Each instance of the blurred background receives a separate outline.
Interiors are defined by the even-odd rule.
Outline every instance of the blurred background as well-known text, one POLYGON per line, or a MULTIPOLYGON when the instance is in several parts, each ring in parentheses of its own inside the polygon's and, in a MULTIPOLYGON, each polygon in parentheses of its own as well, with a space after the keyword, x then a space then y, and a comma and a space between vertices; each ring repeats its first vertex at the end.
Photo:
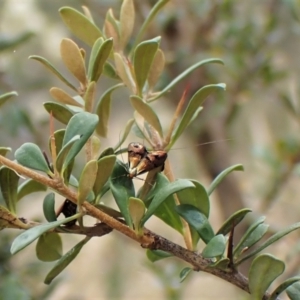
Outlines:
MULTIPOLYGON (((203 111, 184 136, 174 147, 169 155, 176 177, 197 179, 206 186, 225 168, 238 163, 244 164, 245 172, 232 173, 212 196, 212 222, 216 229, 230 215, 237 210, 247 206, 254 211, 236 230, 236 238, 242 235, 251 221, 262 215, 267 216, 266 223, 270 225, 269 234, 298 221, 300 214, 299 192, 300 158, 300 136, 299 132, 300 110, 300 90, 299 86, 300 64, 300 0, 235 1, 207 0, 171 0, 151 24, 144 39, 162 35, 161 49, 165 52, 167 63, 157 89, 164 86, 191 65, 203 59, 215 57, 222 59, 226 65, 208 65, 196 71, 181 82, 164 98, 154 105, 166 128, 185 88, 189 87, 188 98, 201 87, 207 84, 223 82, 227 84, 227 92, 214 95, 206 100, 203 111)), ((49 286, 43 285, 43 279, 54 263, 40 263, 34 254, 34 244, 11 258, 9 248, 14 237, 20 233, 15 230, 0 231, 1 242, 0 255, 0 299, 81 299, 85 300, 96 299, 248 299, 247 295, 228 283, 204 273, 194 273, 183 283, 179 283, 179 272, 186 265, 171 258, 154 264, 147 261, 144 250, 116 232, 100 238, 94 238, 84 247, 75 261, 49 286)), ((60 18, 58 9, 63 6, 71 6, 79 10, 83 4, 89 8, 98 26, 102 28, 107 10, 112 7, 117 18, 121 0, 67 0, 63 1, 29 0, 0 0, 0 94, 14 90, 20 94, 0 108, 0 146, 12 147, 12 153, 25 142, 35 142, 43 149, 48 149, 49 116, 43 107, 43 102, 52 100, 48 91, 53 85, 62 88, 63 84, 35 60, 27 60, 30 55, 44 56, 68 77, 68 72, 61 62, 59 48, 61 39, 67 37, 74 39, 79 45, 89 51, 87 47, 70 34, 60 18)), ((132 115, 132 109, 128 100, 128 93, 125 88, 114 93, 109 138, 102 140, 103 148, 117 143, 125 123, 132 115)), ((295 232, 266 250, 287 262, 286 270, 279 280, 299 274, 299 232, 295 232)), ((34 198, 28 197, 20 201, 19 216, 38 221, 45 221, 41 214, 43 194, 36 194, 34 198)), ((158 220, 150 220, 148 227, 158 233, 182 245, 182 237, 158 220)), ((135 1, 136 17, 136 33, 156 0, 135 1)), ((64 236, 64 253, 83 237, 64 236)), ((115 83, 110 79, 101 78, 97 96, 115 83)), ((127 142, 140 141, 132 135, 127 142)), ((56 123, 57 128, 63 128, 62 124, 56 123)), ((248 271, 245 264, 243 271, 248 271)))

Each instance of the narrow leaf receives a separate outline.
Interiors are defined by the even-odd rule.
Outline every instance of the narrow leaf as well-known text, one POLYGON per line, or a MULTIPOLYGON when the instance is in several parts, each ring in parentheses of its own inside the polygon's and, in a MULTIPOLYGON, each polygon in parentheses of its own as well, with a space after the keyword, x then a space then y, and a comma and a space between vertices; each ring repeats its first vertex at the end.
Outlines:
POLYGON ((198 90, 193 96, 189 102, 188 106, 187 107, 179 124, 175 130, 174 134, 172 136, 170 144, 168 147, 171 148, 172 146, 181 135, 190 123, 190 121, 193 117, 195 112, 199 109, 207 97, 213 92, 220 90, 224 90, 225 88, 225 84, 221 83, 219 84, 214 84, 205 86, 198 90))
POLYGON ((11 246, 10 250, 11 254, 15 254, 30 244, 34 241, 40 236, 46 232, 55 228, 70 221, 77 219, 81 214, 77 214, 70 217, 64 219, 49 223, 40 225, 29 229, 24 232, 17 237, 16 237, 11 246))
POLYGON ((64 171, 64 163, 66 158, 74 144, 74 143, 80 139, 80 135, 76 135, 69 141, 63 146, 57 156, 56 163, 56 168, 59 173, 63 173, 64 171))
POLYGON ((98 168, 96 177, 95 182, 93 187, 93 191, 96 197, 100 192, 100 191, 109 178, 113 170, 114 166, 116 162, 116 156, 114 155, 109 155, 101 158, 97 161, 98 165, 98 168))
POLYGON ((97 176, 98 162, 95 160, 90 160, 85 166, 81 174, 79 182, 78 193, 78 203, 79 205, 83 203, 86 199, 88 195, 92 190, 97 176))
POLYGON ((49 194, 45 196, 43 203, 43 212, 45 217, 48 222, 53 222, 57 221, 57 217, 55 211, 55 194, 53 193, 49 193, 49 194))
POLYGON ((90 238, 86 238, 80 242, 76 245, 63 256, 60 259, 54 266, 52 270, 48 273, 44 281, 45 284, 50 284, 54 278, 60 274, 76 257, 79 253, 82 248, 87 242, 90 238))
POLYGON ((135 12, 133 2, 132 0, 124 0, 121 7, 120 16, 120 47, 122 50, 125 49, 127 43, 132 33, 134 24, 135 16, 135 12))
POLYGON ((207 243, 207 244, 205 248, 204 248, 202 252, 202 256, 205 258, 213 258, 215 257, 222 256, 225 251, 226 247, 226 240, 224 236, 225 235, 219 234, 215 236, 207 243))
POLYGON ((98 122, 98 116, 87 112, 82 112, 73 116, 70 120, 67 126, 66 131, 64 136, 63 145, 66 145, 74 136, 79 135, 82 137, 79 140, 75 142, 72 148, 68 154, 64 162, 64 168, 69 165, 69 164, 76 156, 85 144, 94 131, 98 122))
MULTIPOLYGON (((300 277, 299 276, 295 276, 288 279, 283 282, 274 290, 269 298, 269 300, 276 300, 281 293, 290 287, 291 288, 293 288, 293 286, 296 282, 300 281, 300 277)), ((299 299, 300 297, 300 288, 297 295, 299 296, 298 299, 299 299)), ((297 298, 291 298, 289 294, 290 299, 297 299, 297 298)))
POLYGON ((259 246, 253 251, 244 256, 244 257, 236 262, 236 265, 240 264, 244 261, 255 255, 260 252, 267 247, 291 232, 300 228, 300 222, 299 222, 290 226, 285 229, 278 232, 273 235, 263 243, 259 246))
POLYGON ((140 98, 136 96, 131 96, 130 99, 132 105, 137 112, 158 132, 161 137, 163 137, 162 127, 161 126, 159 119, 155 112, 151 107, 151 106, 147 104, 140 98))
POLYGON ((139 232, 140 227, 139 225, 141 220, 144 215, 145 211, 145 205, 143 201, 141 199, 133 197, 130 197, 129 200, 128 207, 129 211, 132 221, 134 228, 137 231, 135 232, 139 232))
POLYGON ((243 249, 249 246, 245 246, 249 243, 246 242, 248 238, 251 234, 257 227, 263 223, 266 217, 264 216, 262 216, 255 222, 250 226, 242 237, 239 242, 234 249, 234 253, 233 251, 234 256, 239 256, 243 249))
POLYGON ((85 66, 85 63, 79 48, 77 44, 70 39, 63 39, 60 46, 60 51, 62 59, 64 63, 68 69, 74 76, 77 80, 85 86, 87 82, 85 66))
POLYGON ((73 34, 77 36, 77 37, 88 45, 92 47, 95 42, 98 38, 103 36, 102 32, 100 30, 94 23, 81 13, 74 9, 70 7, 62 7, 59 11, 62 18, 64 22, 73 34))
POLYGON ((158 49, 154 57, 151 68, 150 69, 148 77, 148 83, 150 91, 152 89, 153 89, 157 82, 160 76, 164 69, 165 65, 165 57, 163 51, 160 49, 158 49))
POLYGON ((98 39, 94 45, 92 51, 91 57, 90 57, 88 77, 91 80, 89 81, 93 81, 97 82, 102 74, 104 65, 107 60, 108 59, 113 47, 113 41, 112 39, 108 39, 103 42, 103 40, 98 39), (97 41, 100 40, 99 42, 97 41))
POLYGON ((5 156, 6 156, 7 153, 12 151, 13 150, 9 147, 0 147, 0 155, 5 156))
POLYGON ((95 96, 96 88, 96 83, 93 81, 88 83, 86 91, 84 95, 85 109, 85 111, 89 112, 93 111, 94 107, 95 96))
POLYGON ((33 59, 40 62, 48 69, 53 73, 63 82, 72 89, 77 92, 78 92, 77 88, 64 77, 49 61, 42 57, 34 55, 30 56, 29 55, 29 59, 33 59))
POLYGON ((211 195, 212 193, 223 179, 230 173, 234 171, 244 171, 244 169, 242 165, 241 164, 237 164, 230 167, 221 172, 213 181, 207 191, 208 195, 211 195))
POLYGON ((38 259, 45 262, 49 262, 57 260, 62 257, 62 241, 60 235, 57 233, 44 233, 44 234, 40 236, 36 245, 36 254, 38 259))
POLYGON ((15 157, 19 164, 20 164, 26 167, 37 170, 42 171, 51 176, 53 175, 39 147, 36 145, 32 143, 24 143, 21 147, 17 149, 15 153, 15 157))
POLYGON ((128 177, 128 173, 124 164, 118 160, 117 160, 113 171, 111 177, 110 184, 110 188, 114 198, 128 226, 132 228, 132 222, 128 207, 128 202, 130 197, 134 197, 135 193, 134 186, 131 178, 128 177))
POLYGON ((141 222, 141 228, 149 218, 153 215, 156 210, 161 204, 165 200, 171 195, 181 190, 194 187, 193 183, 191 181, 184 179, 179 179, 173 182, 172 182, 160 189, 154 197, 149 206, 146 213, 142 219, 141 222))
POLYGON ((243 220, 246 215, 247 214, 253 210, 246 208, 245 208, 238 211, 233 214, 223 223, 221 227, 217 232, 216 234, 221 234, 226 235, 243 220))
POLYGON ((159 46, 160 41, 160 37, 150 40, 144 41, 139 44, 136 48, 134 52, 134 60, 133 62, 138 92, 139 95, 141 95, 144 86, 148 76, 152 63, 159 46))
POLYGON ((115 147, 114 145, 114 150, 116 151, 124 142, 129 134, 133 124, 134 124, 134 120, 132 119, 130 119, 126 124, 122 135, 121 136, 119 141, 115 147))
POLYGON ((36 192, 40 192, 48 190, 46 189, 48 188, 44 185, 38 182, 31 179, 24 181, 23 183, 19 185, 17 193, 17 201, 18 201, 22 198, 30 194, 36 192))
POLYGON ((189 204, 183 204, 176 207, 176 210, 180 216, 186 220, 188 224, 192 226, 198 233, 201 238, 206 244, 214 237, 214 233, 212 228, 206 216, 195 207, 189 204))
POLYGON ((288 287, 286 291, 288 296, 291 300, 299 300, 300 298, 300 284, 298 281, 296 284, 295 282, 292 286, 288 287))
POLYGON ((114 59, 117 72, 118 76, 119 76, 124 84, 128 87, 131 92, 135 91, 135 83, 134 83, 130 69, 127 63, 126 64, 122 56, 118 53, 114 53, 114 59))
POLYGON ((198 181, 194 180, 189 180, 194 184, 194 188, 186 189, 177 193, 178 199, 179 197, 180 204, 190 204, 196 207, 208 218, 209 216, 210 209, 210 205, 209 198, 205 189, 198 181))
POLYGON ((71 119, 74 114, 74 112, 70 109, 65 106, 54 102, 46 102, 43 104, 48 113, 51 114, 52 112, 52 116, 57 120, 64 124, 68 124, 69 120, 71 119))
POLYGON ((269 254, 262 254, 254 259, 251 265, 249 273, 249 288, 253 299, 262 299, 264 294, 267 290, 270 285, 278 276, 282 274, 285 268, 284 262, 280 260, 269 254))
POLYGON ((96 128, 96 132, 102 137, 107 137, 108 129, 108 123, 110 115, 111 101, 111 96, 113 92, 114 91, 118 88, 119 88, 125 85, 122 84, 117 84, 107 90, 101 97, 97 105, 96 110, 96 114, 97 114, 99 118, 99 122, 96 128))
POLYGON ((14 214, 16 213, 17 193, 17 192, 19 177, 14 171, 4 166, 0 168, 0 186, 2 195, 5 201, 6 205, 10 212, 14 214))
POLYGON ((180 279, 180 282, 183 282, 193 270, 193 269, 189 267, 185 267, 187 268, 182 269, 179 275, 180 279))
POLYGON ((18 93, 14 91, 12 92, 10 92, 0 95, 0 107, 4 104, 11 98, 15 96, 18 96, 18 93))
POLYGON ((207 64, 212 63, 224 64, 222 60, 216 58, 213 58, 209 59, 203 60, 193 65, 187 69, 182 73, 179 75, 170 83, 161 91, 154 97, 149 101, 153 101, 157 99, 162 97, 165 93, 169 92, 175 85, 186 77, 195 70, 200 67, 207 64))
POLYGON ((55 87, 51 88, 50 91, 49 91, 51 95, 55 100, 60 102, 66 105, 70 105, 78 107, 82 107, 82 105, 76 101, 76 100, 63 90, 59 88, 55 87))
MULTIPOLYGON (((173 228, 182 234, 183 233, 182 224, 180 217, 178 215, 175 210, 176 205, 175 202, 173 195, 169 195, 166 200, 164 200, 156 210, 154 214, 154 215, 173 228)), ((149 206, 153 197, 157 194, 159 190, 163 188, 169 184, 169 180, 161 173, 157 173, 156 180, 154 188, 152 189, 151 190, 147 196, 146 203, 147 206, 149 206)), ((185 190, 189 190, 191 189, 187 189, 185 190)))

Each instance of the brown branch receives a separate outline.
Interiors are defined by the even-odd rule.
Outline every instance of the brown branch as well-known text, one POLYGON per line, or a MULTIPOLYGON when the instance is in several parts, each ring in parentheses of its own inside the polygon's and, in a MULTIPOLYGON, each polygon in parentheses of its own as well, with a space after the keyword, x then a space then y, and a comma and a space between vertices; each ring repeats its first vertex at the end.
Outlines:
MULTIPOLYGON (((89 203, 85 201, 82 206, 88 214, 103 222, 103 223, 90 228, 83 228, 81 229, 77 226, 64 230, 63 233, 69 233, 84 234, 90 236, 101 236, 108 233, 113 229, 119 231, 130 238, 140 243, 143 248, 162 250, 168 252, 192 265, 196 271, 203 271, 209 273, 225 280, 240 288, 246 292, 250 293, 248 284, 248 280, 245 276, 238 272, 230 270, 226 271, 214 268, 210 268, 211 261, 202 257, 201 255, 180 246, 144 228, 144 235, 140 237, 135 234, 135 232, 118 220, 106 214, 89 203)), ((51 188, 70 200, 75 203, 77 203, 76 194, 65 186, 61 181, 49 178, 20 165, 0 155, 0 163, 14 170, 20 174, 26 176, 51 188)), ((267 300, 271 294, 265 293, 263 300, 267 300)), ((59 228, 55 230, 63 231, 59 228)))

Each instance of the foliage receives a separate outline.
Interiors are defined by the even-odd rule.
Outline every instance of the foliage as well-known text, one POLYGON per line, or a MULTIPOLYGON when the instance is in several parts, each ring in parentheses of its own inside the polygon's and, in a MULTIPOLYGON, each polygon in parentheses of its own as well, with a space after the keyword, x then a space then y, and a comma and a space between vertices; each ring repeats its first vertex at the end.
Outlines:
MULTIPOLYGON (((202 60, 192 65, 161 88, 157 88, 165 63, 165 55, 161 47, 161 37, 141 40, 152 20, 168 1, 159 0, 149 13, 138 33, 133 37, 133 25, 135 17, 133 0, 123 0, 119 19, 115 18, 111 8, 107 13, 102 30, 98 28, 86 7, 83 13, 70 7, 62 7, 59 12, 64 23, 74 35, 87 46, 84 50, 72 39, 64 38, 60 45, 61 60, 74 79, 70 80, 62 72, 44 57, 33 55, 29 57, 42 64, 68 88, 72 90, 72 95, 63 88, 51 87, 50 94, 55 101, 44 102, 44 107, 50 116, 49 151, 51 155, 50 162, 36 143, 24 143, 13 153, 17 163, 4 157, 11 149, 3 146, 0 150, 0 185, 5 205, 0 207, 0 229, 11 228, 26 230, 12 242, 11 253, 15 254, 36 240, 36 255, 42 261, 57 261, 44 280, 47 285, 73 261, 93 236, 101 236, 115 229, 147 248, 147 256, 152 263, 176 255, 194 268, 184 268, 180 273, 181 281, 187 280, 193 269, 211 273, 232 283, 259 299, 273 299, 286 290, 290 299, 297 299, 298 277, 291 277, 269 292, 270 285, 284 271, 285 263, 272 255, 260 253, 266 248, 300 227, 298 222, 274 234, 266 240, 262 240, 268 229, 263 217, 252 221, 247 230, 234 247, 233 241, 234 233, 237 226, 252 209, 245 208, 235 211, 217 230, 211 223, 210 217, 211 195, 217 187, 231 172, 244 170, 242 165, 229 166, 218 175, 207 188, 201 182, 190 179, 173 179, 169 161, 165 161, 168 152, 197 117, 205 100, 212 95, 219 97, 226 87, 225 83, 209 84, 197 89, 187 101, 185 91, 179 102, 169 127, 166 131, 153 103, 161 100, 185 78, 201 68, 211 68, 210 64, 223 64, 222 60, 215 58, 202 60), (109 135, 108 125, 111 109, 111 97, 116 90, 125 87, 129 91, 128 99, 133 109, 133 119, 128 121, 119 144, 105 149, 101 149, 101 140, 109 135), (17 204, 21 198, 38 191, 44 191, 49 188, 56 191, 44 197, 43 212, 48 223, 40 224, 21 218, 18 214, 17 204), (131 129, 151 144, 152 151, 145 150, 140 156, 132 153, 137 162, 132 168, 129 152, 129 163, 125 164, 117 158, 120 144, 125 141, 131 129), (181 234, 185 242, 185 249, 159 236, 160 232, 152 233, 144 226, 154 215, 181 234), (81 241, 66 253, 62 255, 62 233, 86 235, 81 241), (106 76, 118 82, 102 93, 98 102, 96 96, 97 86, 106 76), (148 172, 145 182, 140 191, 136 191, 132 180, 136 175, 148 172), (58 212, 54 211, 56 193, 64 196, 68 202, 68 208, 64 205, 58 212), (239 265, 253 258, 247 281, 239 271, 239 265), (78 178, 74 172, 74 165, 85 151, 85 163, 78 178), (106 193, 111 193, 119 212, 101 202, 106 193), (102 226, 89 227, 85 225, 87 215, 94 217, 102 226), (58 121, 64 126, 54 132, 53 119, 58 121), (31 178, 19 185, 22 175, 31 178), (67 217, 57 220, 61 212, 67 217), (258 242, 260 246, 252 250, 258 242), (184 110, 184 101, 188 102, 184 110)), ((0 105, 6 103, 17 92, 11 92, 0 96, 0 105)))

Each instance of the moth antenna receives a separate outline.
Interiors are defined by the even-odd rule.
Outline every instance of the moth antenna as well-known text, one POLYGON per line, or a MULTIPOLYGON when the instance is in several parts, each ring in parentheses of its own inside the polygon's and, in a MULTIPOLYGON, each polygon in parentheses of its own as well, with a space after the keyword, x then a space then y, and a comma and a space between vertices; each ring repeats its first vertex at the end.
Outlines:
MULTIPOLYGON (((220 142, 232 141, 235 139, 221 139, 223 140, 218 140, 207 142, 202 143, 191 146, 194 148, 195 147, 203 146, 211 144, 219 143, 220 142)), ((172 148, 168 151, 174 150, 178 150, 187 149, 187 147, 179 147, 177 148, 172 148)))

